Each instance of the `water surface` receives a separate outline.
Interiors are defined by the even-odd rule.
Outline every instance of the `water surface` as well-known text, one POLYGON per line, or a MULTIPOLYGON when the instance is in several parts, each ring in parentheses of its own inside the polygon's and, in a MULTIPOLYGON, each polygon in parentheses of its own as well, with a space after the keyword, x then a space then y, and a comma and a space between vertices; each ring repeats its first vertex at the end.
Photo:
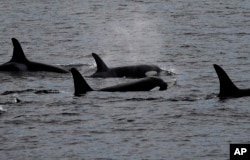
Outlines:
MULTIPOLYGON (((250 88, 249 52, 250 32, 250 2, 243 0, 220 0, 216 1, 194 0, 156 0, 152 2, 140 0, 133 0, 83 1, 79 0, 69 1, 47 1, 13 0, 0 3, 0 47, 0 63, 8 62, 12 55, 11 37, 15 37, 20 41, 28 59, 45 63, 69 67, 76 66, 85 77, 91 74, 96 70, 91 53, 94 52, 100 55, 109 67, 132 64, 156 64, 165 69, 173 71, 177 75, 161 77, 167 82, 177 78, 177 84, 166 91, 161 92, 156 89, 150 92, 120 93, 90 92, 81 97, 74 97, 72 74, 36 73, 0 73, 1 84, 0 91, 0 106, 6 111, 0 115, 0 159, 134 159, 229 159, 229 143, 250 143, 249 135, 250 129, 250 116, 249 97, 219 101, 217 96, 219 89, 219 82, 212 65, 217 64, 222 65, 234 82, 241 88, 250 88)), ((132 80, 122 78, 100 79, 86 78, 89 84, 96 89, 132 80)))

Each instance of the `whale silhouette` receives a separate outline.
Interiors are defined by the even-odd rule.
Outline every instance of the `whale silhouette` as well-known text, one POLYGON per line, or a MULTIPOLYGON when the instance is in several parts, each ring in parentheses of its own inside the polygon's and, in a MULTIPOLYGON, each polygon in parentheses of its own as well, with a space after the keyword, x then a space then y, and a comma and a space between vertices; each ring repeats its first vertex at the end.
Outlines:
POLYGON ((42 71, 51 72, 64 73, 68 73, 68 71, 63 69, 59 67, 54 66, 36 62, 30 61, 27 59, 20 44, 17 39, 13 38, 12 37, 13 49, 13 55, 10 61, 0 65, 0 71, 7 71, 11 72, 16 71, 42 71))
MULTIPOLYGON (((159 90, 166 90, 168 85, 161 79, 157 77, 147 77, 135 81, 133 82, 120 84, 105 88, 103 88, 95 91, 115 92, 119 92, 136 91, 148 91, 156 87, 160 87, 159 90)), ((80 95, 85 93, 89 91, 94 91, 87 83, 83 77, 79 72, 77 69, 73 68, 72 67, 71 72, 73 76, 75 92, 75 95, 80 95)))
POLYGON ((172 72, 163 70, 158 67, 159 66, 153 65, 138 65, 126 66, 111 68, 108 67, 104 62, 96 53, 92 53, 92 55, 94 58, 96 62, 97 66, 97 71, 89 77, 98 77, 102 78, 117 77, 137 78, 141 78, 149 76, 170 75, 174 75, 173 74, 172 72))
POLYGON ((231 80, 225 71, 218 65, 214 64, 214 67, 218 76, 220 84, 220 91, 218 96, 222 98, 233 97, 234 97, 238 98, 236 97, 250 96, 250 89, 239 89, 231 80))

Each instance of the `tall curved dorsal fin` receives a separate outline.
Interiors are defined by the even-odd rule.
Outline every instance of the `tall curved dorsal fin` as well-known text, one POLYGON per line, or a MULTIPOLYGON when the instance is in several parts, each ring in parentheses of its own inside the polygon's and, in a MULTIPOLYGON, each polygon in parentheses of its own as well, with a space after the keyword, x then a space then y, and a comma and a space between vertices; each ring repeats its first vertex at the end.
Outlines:
POLYGON ((97 72, 107 71, 109 69, 102 59, 95 53, 92 53, 92 55, 94 58, 96 62, 97 66, 97 72))
POLYGON ((23 50, 20 44, 17 39, 13 38, 12 37, 13 49, 13 55, 11 60, 9 61, 14 62, 27 62, 28 60, 24 54, 23 50))
POLYGON ((218 65, 214 64, 214 67, 217 73, 220 83, 220 91, 219 96, 221 97, 228 96, 232 96, 236 94, 239 90, 231 80, 225 71, 218 65))
POLYGON ((76 96, 83 94, 89 91, 93 91, 94 90, 90 87, 82 76, 77 69, 73 68, 72 67, 71 72, 73 76, 74 83, 75 93, 76 96))

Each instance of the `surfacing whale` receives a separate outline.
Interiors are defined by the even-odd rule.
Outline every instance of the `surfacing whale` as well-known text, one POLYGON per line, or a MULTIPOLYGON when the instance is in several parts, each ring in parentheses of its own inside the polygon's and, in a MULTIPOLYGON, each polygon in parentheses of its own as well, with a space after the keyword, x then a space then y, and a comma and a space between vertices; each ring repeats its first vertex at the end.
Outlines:
POLYGON ((20 44, 17 39, 13 38, 12 37, 13 49, 13 54, 12 58, 9 62, 3 63, 5 64, 0 65, 0 71, 7 71, 11 72, 16 71, 42 71, 51 72, 64 73, 68 73, 68 71, 63 69, 59 67, 54 66, 36 62, 30 61, 27 59, 20 44))
POLYGON ((220 91, 218 96, 222 98, 233 97, 234 97, 238 98, 236 97, 250 96, 250 89, 239 89, 231 80, 225 71, 218 65, 214 64, 214 67, 218 76, 220 84, 220 91))
POLYGON ((104 62, 96 53, 92 53, 92 55, 94 58, 96 62, 97 66, 97 71, 93 74, 90 76, 93 77, 107 78, 112 77, 118 77, 137 78, 141 78, 149 76, 169 75, 173 75, 173 73, 172 72, 163 70, 158 67, 159 66, 153 65, 138 65, 126 66, 111 68, 108 67, 104 62))
MULTIPOLYGON (((115 92, 119 92, 138 91, 148 91, 156 87, 160 87, 159 90, 166 90, 168 85, 161 79, 157 77, 147 77, 133 82, 116 85, 110 87, 104 88, 95 91, 115 92)), ((75 92, 75 96, 83 94, 89 91, 94 91, 87 83, 83 77, 79 72, 77 69, 73 68, 72 67, 71 72, 73 76, 75 92)))

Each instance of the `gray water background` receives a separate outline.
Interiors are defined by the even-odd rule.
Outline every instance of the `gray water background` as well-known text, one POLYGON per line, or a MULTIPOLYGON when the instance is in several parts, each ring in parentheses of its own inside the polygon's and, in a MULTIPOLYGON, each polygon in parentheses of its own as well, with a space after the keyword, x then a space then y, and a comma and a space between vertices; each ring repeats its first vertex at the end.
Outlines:
MULTIPOLYGON (((11 37, 15 37, 20 41, 28 59, 49 64, 59 65, 69 67, 76 66, 85 77, 92 74, 96 68, 91 52, 98 53, 109 66, 118 66, 131 64, 155 64, 165 69, 173 71, 177 75, 161 77, 166 81, 177 80, 177 84, 166 91, 161 91, 154 90, 150 92, 120 93, 90 92, 81 97, 74 97, 72 74, 36 73, 0 73, 0 106, 7 111, 0 115, 0 159, 102 159, 160 159, 177 160, 210 159, 229 159, 229 143, 250 143, 250 116, 249 97, 221 100, 216 96, 219 91, 219 82, 212 65, 215 63, 221 65, 239 88, 250 88, 250 45, 250 2, 246 0, 219 0, 215 1, 197 0, 156 0, 152 1, 140 0, 107 0, 103 1, 97 0, 49 1, 15 0, 5 1, 0 2, 0 63, 8 62, 12 55, 11 37)), ((96 89, 132 80, 122 78, 100 79, 87 78, 88 83, 96 89)))

